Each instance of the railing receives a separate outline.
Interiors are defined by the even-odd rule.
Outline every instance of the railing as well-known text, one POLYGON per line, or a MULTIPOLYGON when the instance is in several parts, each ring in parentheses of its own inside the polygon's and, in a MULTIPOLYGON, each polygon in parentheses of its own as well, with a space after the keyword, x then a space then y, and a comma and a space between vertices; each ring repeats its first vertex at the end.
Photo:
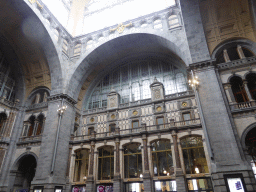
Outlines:
POLYGON ((240 103, 230 104, 230 107, 231 111, 239 110, 244 109, 253 108, 251 107, 256 107, 256 101, 247 101, 249 102, 244 102, 240 103))
POLYGON ((252 56, 254 57, 250 57, 237 60, 231 61, 226 63, 222 63, 217 65, 219 69, 223 69, 235 67, 245 64, 255 63, 256 61, 256 56, 252 56))
POLYGON ((43 108, 48 106, 48 103, 47 102, 44 102, 40 103, 31 105, 26 109, 29 110, 40 108, 43 108))
POLYGON ((26 142, 37 141, 41 141, 42 135, 38 135, 36 136, 24 137, 20 137, 19 140, 19 142, 26 142))
MULTIPOLYGON (((119 107, 120 108, 130 107, 132 106, 141 105, 150 104, 152 102, 151 98, 148 99, 140 100, 132 102, 126 103, 121 104, 120 102, 119 107)), ((184 96, 194 95, 194 91, 192 90, 186 90, 188 91, 180 92, 168 95, 165 95, 165 99, 175 99, 179 98, 183 96, 186 97, 184 96)), ((97 108, 85 110, 83 112, 84 116, 86 114, 96 113, 104 111, 108 110, 107 109, 107 107, 102 107, 104 108, 97 108)))
POLYGON ((95 132, 90 135, 85 135, 75 136, 71 137, 71 140, 74 141, 86 140, 93 139, 111 137, 117 135, 122 135, 139 134, 146 131, 149 132, 159 130, 167 130, 173 128, 178 128, 185 127, 193 125, 200 125, 201 123, 200 119, 192 119, 190 120, 180 121, 176 122, 173 120, 171 120, 171 122, 167 124, 156 125, 146 126, 145 123, 142 127, 132 128, 128 129, 120 130, 120 128, 116 128, 114 132, 107 132, 97 133, 95 132))

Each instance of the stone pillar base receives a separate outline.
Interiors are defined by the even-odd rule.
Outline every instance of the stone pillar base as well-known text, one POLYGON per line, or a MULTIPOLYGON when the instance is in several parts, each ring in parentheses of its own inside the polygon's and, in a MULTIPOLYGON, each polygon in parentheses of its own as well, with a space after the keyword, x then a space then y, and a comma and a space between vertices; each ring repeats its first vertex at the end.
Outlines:
POLYGON ((143 180, 144 188, 144 192, 151 192, 152 190, 152 184, 150 175, 149 171, 145 171, 143 174, 143 180))
POLYGON ((93 192, 95 189, 94 181, 94 177, 91 175, 90 174, 87 178, 86 185, 86 191, 93 192))
POLYGON ((176 178, 177 192, 186 192, 187 190, 186 191, 187 187, 187 183, 186 183, 184 174, 181 168, 176 168, 176 178))
POLYGON ((254 175, 252 171, 244 170, 245 171, 226 172, 212 173, 212 180, 215 192, 220 192, 227 191, 226 183, 225 182, 224 175, 229 175, 242 174, 245 186, 247 190, 247 192, 255 192, 256 190, 256 181, 254 175))
POLYGON ((121 182, 121 178, 120 174, 118 174, 114 176, 113 191, 118 191, 116 192, 124 191, 122 189, 121 182))

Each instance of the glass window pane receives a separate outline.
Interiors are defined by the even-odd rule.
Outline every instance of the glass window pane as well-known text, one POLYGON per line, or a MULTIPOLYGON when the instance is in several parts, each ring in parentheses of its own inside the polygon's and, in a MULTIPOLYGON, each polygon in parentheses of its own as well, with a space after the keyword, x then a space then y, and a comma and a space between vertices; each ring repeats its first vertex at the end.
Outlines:
POLYGON ((155 183, 154 181, 155 192, 170 192, 177 191, 176 181, 156 181, 155 183))
POLYGON ((125 184, 125 191, 128 192, 140 192, 144 191, 144 184, 142 183, 129 183, 125 184))

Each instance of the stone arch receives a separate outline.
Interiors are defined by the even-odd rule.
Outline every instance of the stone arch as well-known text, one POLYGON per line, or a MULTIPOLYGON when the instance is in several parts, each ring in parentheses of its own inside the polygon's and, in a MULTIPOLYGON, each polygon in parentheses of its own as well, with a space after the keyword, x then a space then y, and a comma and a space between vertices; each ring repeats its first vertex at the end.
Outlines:
MULTIPOLYGON (((42 13, 36 12, 30 7, 30 3, 26 1, 21 1, 9 0, 6 4, 4 0, 4 4, 7 8, 11 10, 10 13, 5 11, 3 14, 5 14, 6 18, 10 17, 13 12, 19 13, 22 20, 16 21, 20 27, 17 27, 19 33, 25 35, 18 38, 30 43, 40 45, 40 53, 42 57, 46 60, 50 71, 51 81, 51 86, 54 94, 62 92, 62 71, 59 56, 54 42, 54 38, 50 31, 50 28, 45 26, 44 23, 42 13), (26 35, 22 30, 24 29, 23 26, 26 26, 27 32, 30 33, 26 35)), ((12 45, 17 53, 20 53, 19 57, 23 57, 21 60, 26 63, 24 58, 28 56, 23 56, 24 50, 25 50, 22 44, 17 43, 17 45, 12 45)), ((0 31, 4 34, 8 34, 8 38, 12 40, 13 34, 9 34, 9 32, 4 22, 0 24, 0 31)), ((8 23, 8 19, 7 20, 8 23)))
POLYGON ((201 138, 203 142, 203 136, 199 134, 187 134, 189 135, 185 135, 178 138, 179 140, 179 141, 188 137, 201 137, 201 138))
POLYGON ((243 46, 243 47, 248 49, 254 53, 255 56, 256 52, 256 43, 251 41, 252 40, 247 39, 235 38, 230 38, 232 39, 228 39, 218 44, 215 48, 212 53, 211 58, 214 59, 218 56, 223 49, 232 47, 233 46, 239 45, 243 46))
POLYGON ((245 129, 242 134, 241 139, 241 143, 243 150, 246 150, 246 144, 245 143, 247 134, 253 129, 256 128, 256 123, 253 123, 251 124, 245 128, 245 129))
POLYGON ((75 99, 77 99, 84 82, 88 79, 94 79, 95 75, 99 73, 99 71, 106 70, 110 68, 114 68, 118 63, 119 59, 124 59, 129 56, 148 53, 153 54, 161 54, 166 56, 171 55, 176 55, 178 59, 182 61, 187 65, 189 64, 189 60, 190 56, 184 52, 175 44, 167 39, 163 36, 155 34, 147 33, 137 33, 135 34, 124 35, 104 43, 100 46, 94 49, 89 51, 79 59, 76 65, 77 66, 68 84, 67 88, 67 93, 75 99), (88 77, 92 74, 94 77, 88 77))
POLYGON ((227 83, 230 83, 230 80, 234 77, 238 77, 242 79, 243 81, 245 79, 244 76, 242 76, 238 74, 234 74, 230 76, 229 76, 227 80, 227 83))
POLYGON ((47 87, 43 86, 39 86, 39 87, 34 88, 29 95, 25 103, 26 106, 29 106, 32 102, 32 100, 37 92, 40 91, 46 92, 49 97, 50 93, 50 89, 47 87))
POLYGON ((32 152, 26 152, 19 156, 14 162, 10 171, 9 176, 9 187, 12 189, 10 190, 19 189, 29 188, 33 179, 34 178, 38 160, 38 158, 36 154, 32 152))
POLYGON ((128 145, 131 144, 140 144, 142 147, 143 143, 139 142, 134 141, 136 142, 131 141, 133 142, 127 141, 129 142, 126 142, 122 144, 122 148, 123 148, 128 145))
POLYGON ((150 145, 154 142, 161 140, 169 140, 169 141, 171 145, 171 139, 165 138, 157 138, 155 139, 154 139, 150 141, 150 145))

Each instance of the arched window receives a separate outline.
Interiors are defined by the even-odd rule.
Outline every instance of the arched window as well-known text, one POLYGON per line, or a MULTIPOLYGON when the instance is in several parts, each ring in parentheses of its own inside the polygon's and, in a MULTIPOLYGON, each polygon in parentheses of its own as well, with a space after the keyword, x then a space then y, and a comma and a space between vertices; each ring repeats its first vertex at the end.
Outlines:
POLYGON ((32 115, 31 117, 30 115, 29 122, 29 126, 27 134, 27 136, 32 136, 33 135, 33 131, 35 126, 35 119, 36 119, 34 115, 32 115))
POLYGON ((142 160, 141 145, 138 143, 130 143, 124 147, 124 177, 127 178, 140 178, 143 171, 142 170, 142 160))
POLYGON ((45 116, 42 114, 41 114, 36 118, 34 115, 30 116, 29 120, 26 122, 24 124, 22 136, 27 137, 39 135, 43 132, 44 123, 45 119, 45 116))
POLYGON ((112 146, 105 146, 99 149, 98 166, 98 180, 108 180, 113 179, 114 175, 114 147, 112 146))
POLYGON ((249 73, 246 77, 248 88, 253 99, 256 100, 256 74, 254 73, 249 73))
POLYGON ((248 99, 246 92, 244 88, 242 79, 241 78, 237 76, 233 76, 230 80, 231 88, 237 103, 245 102, 249 100, 248 99))
POLYGON ((7 115, 4 113, 0 113, 0 135, 4 135, 5 130, 5 126, 7 118, 7 115))
POLYGON ((161 129, 165 127, 164 122, 165 124, 164 119, 164 117, 162 116, 158 117, 156 117, 156 121, 157 129, 161 129))
POLYGON ((170 17, 169 15, 168 22, 169 28, 174 28, 180 26, 178 16, 176 15, 171 15, 170 17))
POLYGON ((254 128, 250 130, 247 134, 245 140, 245 144, 247 148, 248 153, 251 157, 251 163, 252 169, 254 173, 256 179, 256 128, 254 128))
POLYGON ((255 55, 248 49, 240 45, 232 45, 234 46, 226 45, 216 57, 216 61, 217 63, 221 63, 228 62, 245 58, 246 57, 251 57, 255 55))
POLYGON ((44 120, 45 118, 43 114, 40 114, 37 118, 37 126, 35 128, 34 134, 36 135, 40 135, 42 132, 44 124, 44 120))
POLYGON ((150 85, 153 81, 155 77, 163 82, 167 94, 171 94, 179 92, 187 91, 186 75, 187 75, 185 68, 182 68, 182 63, 174 58, 170 58, 170 62, 164 61, 158 58, 147 58, 143 59, 139 58, 131 61, 129 63, 116 68, 108 74, 105 75, 95 87, 88 100, 85 107, 88 109, 105 107, 107 102, 107 96, 109 92, 113 89, 120 94, 120 104, 127 103, 147 99, 151 97, 150 85))
POLYGON ((62 51, 66 54, 68 54, 68 41, 65 39, 63 39, 62 51))
POLYGON ((77 43, 74 48, 74 51, 73 56, 80 56, 81 52, 81 43, 77 43))
POLYGON ((59 38, 59 31, 56 29, 54 29, 54 36, 56 41, 58 42, 59 38))
POLYGON ((109 132, 115 132, 116 126, 117 125, 113 123, 109 125, 109 132))
POLYGON ((94 127, 89 127, 88 130, 88 135, 92 135, 94 131, 94 127))
POLYGON ((190 136, 192 137, 187 137, 183 139, 181 139, 181 144, 183 155, 186 173, 186 174, 190 174, 207 173, 209 172, 206 159, 203 145, 202 138, 198 136, 190 136))
POLYGON ((153 170, 154 176, 168 176, 173 174, 174 173, 173 160, 172 156, 171 145, 169 140, 158 140, 151 143, 152 152, 152 156, 153 170))
POLYGON ((36 104, 44 102, 47 102, 47 97, 49 96, 49 92, 44 89, 40 89, 38 90, 34 93, 33 94, 31 97, 31 102, 32 100, 31 104, 36 104))
POLYGON ((89 157, 89 150, 87 149, 82 149, 77 151, 76 150, 75 157, 75 164, 74 177, 74 181, 77 182, 83 182, 83 178, 88 176, 89 157))
POLYGON ((154 29, 161 29, 162 27, 162 23, 161 19, 158 19, 154 21, 154 29))

